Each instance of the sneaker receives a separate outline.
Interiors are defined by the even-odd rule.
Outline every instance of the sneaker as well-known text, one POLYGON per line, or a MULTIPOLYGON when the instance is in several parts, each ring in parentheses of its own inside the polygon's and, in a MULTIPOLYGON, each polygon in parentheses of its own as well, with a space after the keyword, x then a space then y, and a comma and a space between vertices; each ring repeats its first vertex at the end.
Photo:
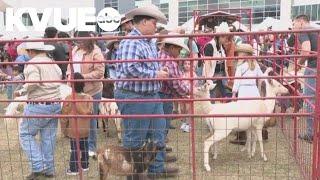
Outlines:
POLYGON ((66 174, 70 176, 76 176, 80 173, 78 172, 73 172, 69 169, 67 169, 66 174))
POLYGON ((95 157, 96 155, 97 154, 93 151, 89 151, 89 153, 88 151, 89 157, 95 157))
POLYGON ((313 136, 307 135, 308 134, 303 135, 301 134, 297 137, 300 139, 307 141, 308 143, 312 143, 313 139, 313 136))
POLYGON ((191 128, 189 124, 186 124, 186 125, 183 130, 183 132, 185 132, 189 133, 191 128))
POLYGON ((187 124, 188 123, 183 122, 180 128, 182 131, 184 129, 187 124))
POLYGON ((84 173, 85 172, 89 171, 89 166, 88 168, 84 168, 82 169, 84 173))

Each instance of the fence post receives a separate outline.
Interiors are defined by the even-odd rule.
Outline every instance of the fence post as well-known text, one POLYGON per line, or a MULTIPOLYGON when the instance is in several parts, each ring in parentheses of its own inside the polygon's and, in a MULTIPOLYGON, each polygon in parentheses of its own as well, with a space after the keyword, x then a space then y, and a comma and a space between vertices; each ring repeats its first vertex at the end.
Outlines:
MULTIPOLYGON (((191 147, 192 165, 192 179, 195 180, 196 180, 196 167, 195 143, 195 123, 193 115, 191 118, 191 147)), ((193 91, 194 83, 194 67, 194 59, 192 59, 190 63, 191 70, 190 73, 191 80, 190 81, 190 98, 193 99, 194 99, 193 91)), ((189 42, 191 41, 191 43, 189 43, 188 44, 190 52, 188 56, 193 58, 192 49, 192 44, 193 38, 189 37, 189 42)), ((191 114, 194 115, 194 101, 191 101, 190 104, 191 114)))
POLYGON ((319 129, 320 122, 319 124, 320 118, 320 106, 319 108, 320 102, 320 97, 319 99, 320 93, 320 64, 319 66, 320 58, 320 35, 318 32, 317 49, 317 61, 316 80, 316 84, 315 103, 315 108, 314 119, 313 126, 314 124, 313 135, 313 154, 312 175, 312 179, 315 180, 319 180, 320 178, 319 165, 320 167, 320 158, 319 160, 320 155, 320 151, 319 147, 320 143, 320 127, 319 129))

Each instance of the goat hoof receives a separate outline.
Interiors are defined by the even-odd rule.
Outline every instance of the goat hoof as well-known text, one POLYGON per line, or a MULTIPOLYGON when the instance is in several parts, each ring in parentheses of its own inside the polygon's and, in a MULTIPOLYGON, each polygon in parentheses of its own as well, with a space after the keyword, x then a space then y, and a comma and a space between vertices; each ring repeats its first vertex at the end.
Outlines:
POLYGON ((254 157, 255 153, 256 152, 252 152, 251 155, 251 157, 254 157))
POLYGON ((206 164, 204 165, 207 172, 210 172, 211 170, 211 169, 210 165, 206 164))
POLYGON ((263 159, 265 162, 269 160, 267 158, 264 154, 263 159))
POLYGON ((217 155, 214 155, 213 158, 215 161, 217 159, 217 155))

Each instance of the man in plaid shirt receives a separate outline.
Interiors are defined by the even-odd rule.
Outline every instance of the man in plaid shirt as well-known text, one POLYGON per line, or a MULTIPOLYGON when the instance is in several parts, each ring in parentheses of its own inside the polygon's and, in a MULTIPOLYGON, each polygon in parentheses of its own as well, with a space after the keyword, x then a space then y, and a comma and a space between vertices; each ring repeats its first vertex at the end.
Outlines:
MULTIPOLYGON (((161 69, 160 63, 152 60, 158 58, 156 44, 149 39, 126 39, 121 41, 119 47, 117 57, 118 60, 139 60, 136 62, 129 62, 117 63, 116 70, 117 79, 131 79, 127 81, 116 81, 116 89, 114 94, 116 99, 159 99, 159 93, 161 86, 161 82, 157 80, 152 80, 152 78, 168 78, 168 73, 166 68, 161 69), (134 81, 138 79, 144 79, 144 81, 134 81)), ((153 140, 160 150, 156 156, 155 162, 149 166, 149 172, 148 176, 157 177, 166 177, 175 175, 179 172, 177 168, 164 168, 165 150, 165 130, 166 122, 164 118, 129 118, 123 120, 123 146, 132 151, 131 155, 135 163, 135 169, 138 174, 132 176, 128 176, 127 179, 142 179, 143 174, 142 154, 138 151, 148 139, 153 140)), ((127 35, 129 36, 154 35, 156 30, 156 22, 166 23, 166 18, 163 13, 153 6, 148 6, 134 9, 126 14, 127 18, 132 18, 135 28, 127 35)), ((126 102, 117 102, 122 115, 163 114, 163 104, 160 102, 138 102, 134 103, 126 102)))

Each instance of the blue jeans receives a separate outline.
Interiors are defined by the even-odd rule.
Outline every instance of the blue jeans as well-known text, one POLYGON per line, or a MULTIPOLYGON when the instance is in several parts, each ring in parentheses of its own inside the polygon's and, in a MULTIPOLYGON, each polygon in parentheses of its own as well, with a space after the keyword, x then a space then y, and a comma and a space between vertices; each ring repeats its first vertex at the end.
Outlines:
MULTIPOLYGON (((29 119, 23 119, 20 125, 20 143, 22 148, 26 153, 31 165, 32 172, 39 172, 43 171, 48 174, 54 174, 54 154, 56 139, 56 133, 58 122, 57 118, 31 118, 29 119), (35 140, 35 136, 40 132, 40 144, 35 140)), ((34 104, 36 105, 28 104, 24 110, 24 115, 28 116, 33 115, 55 115, 61 113, 61 108, 60 104, 44 105, 34 104)))
MULTIPOLYGON (((83 169, 87 169, 89 165, 89 161, 88 146, 88 138, 80 138, 79 141, 80 148, 79 152, 81 153, 80 158, 81 156, 81 165, 83 169)), ((78 161, 77 148, 76 143, 76 139, 71 138, 70 141, 71 150, 69 166, 71 171, 74 172, 79 172, 78 161)))
MULTIPOLYGON (((307 119, 307 135, 310 137, 314 136, 313 135, 313 119, 315 119, 311 116, 308 116, 307 119)), ((311 96, 315 97, 315 91, 310 88, 307 86, 305 86, 303 94, 305 95, 303 96, 311 96)), ((316 79, 314 78, 306 78, 304 83, 310 86, 315 89, 316 87, 316 79)), ((316 69, 306 69, 304 73, 304 75, 316 75, 316 69)), ((314 109, 307 103, 305 103, 305 108, 308 113, 313 113, 314 111, 314 109)), ((315 105, 315 100, 313 99, 309 99, 312 104, 315 105)))
MULTIPOLYGON (((90 129, 88 141, 89 147, 89 151, 93 151, 94 152, 96 151, 97 143, 97 118, 92 118, 90 122, 90 129)), ((98 115, 99 111, 99 102, 94 102, 93 105, 93 115, 98 115)), ((101 100, 102 94, 102 92, 100 92, 96 94, 91 97, 95 100, 101 100)))
POLYGON ((6 89, 7 98, 10 100, 14 99, 13 98, 13 84, 7 84, 6 89))
MULTIPOLYGON (((149 165, 149 172, 155 173, 164 171, 164 166, 165 150, 164 152, 165 142, 165 129, 166 123, 165 119, 161 118, 132 118, 128 119, 123 119, 123 146, 127 148, 138 148, 142 147, 145 142, 150 138, 158 147, 163 149, 157 153, 154 164, 149 165)), ((131 115, 154 114, 163 114, 163 104, 160 102, 140 102, 142 103, 137 102, 133 103, 127 102, 117 102, 120 111, 122 115, 131 115)), ((145 95, 139 94, 132 92, 120 90, 115 90, 115 99, 160 99, 159 94, 155 94, 145 95)))
MULTIPOLYGON (((163 108, 164 114, 172 114, 173 110, 173 102, 163 102, 163 108)), ((167 135, 171 125, 171 122, 172 118, 166 118, 166 135, 167 135)), ((161 99, 172 99, 172 95, 162 94, 164 93, 159 93, 161 99)))

